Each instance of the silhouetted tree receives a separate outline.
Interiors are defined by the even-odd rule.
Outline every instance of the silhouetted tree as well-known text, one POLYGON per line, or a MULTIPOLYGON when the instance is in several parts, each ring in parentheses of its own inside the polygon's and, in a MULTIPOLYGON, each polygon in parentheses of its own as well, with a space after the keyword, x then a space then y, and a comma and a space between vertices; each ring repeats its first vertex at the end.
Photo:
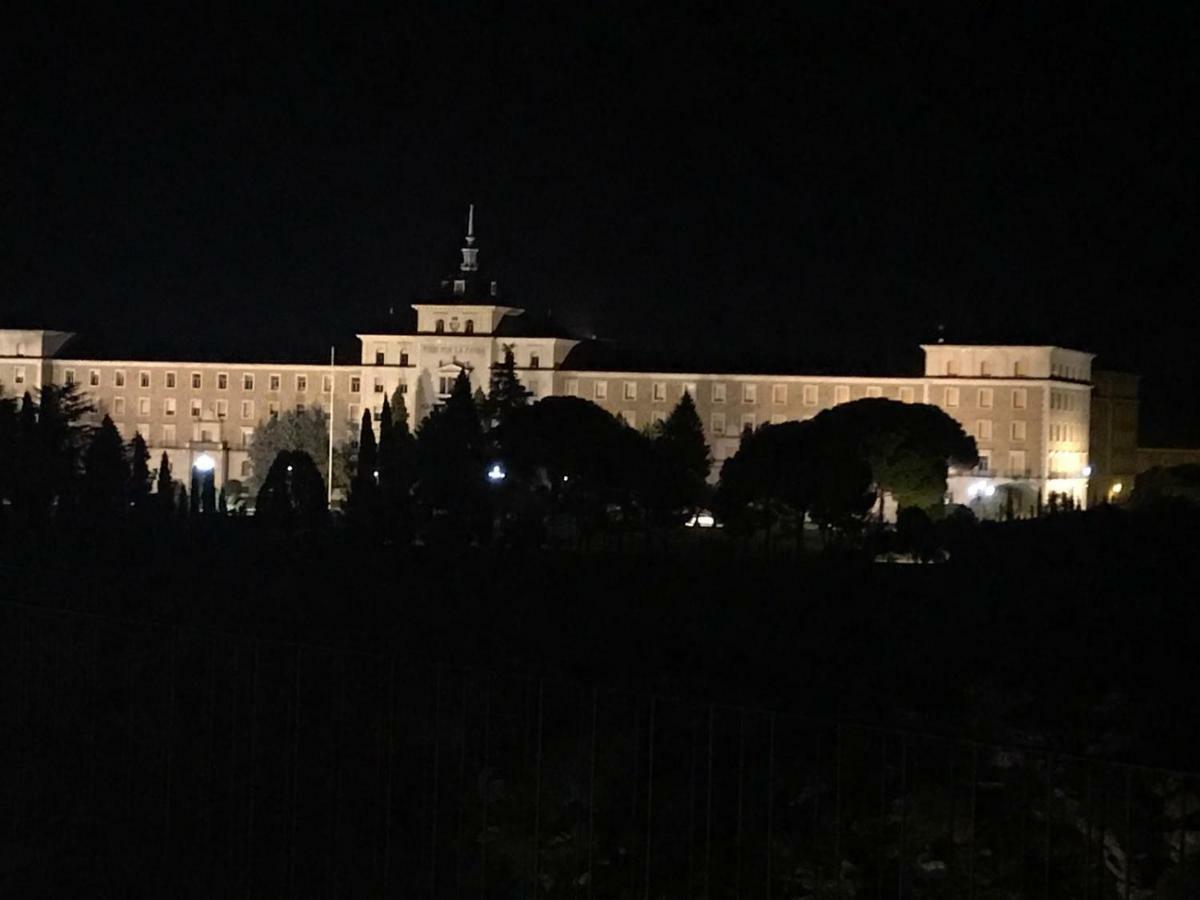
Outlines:
POLYGON ((481 418, 485 427, 490 429, 501 425, 514 410, 524 407, 528 404, 530 393, 522 384, 516 372, 514 356, 511 347, 505 346, 503 360, 492 365, 490 375, 488 392, 481 405, 481 418))
POLYGON ((413 478, 414 441, 407 424, 407 412, 402 395, 397 391, 394 396, 398 402, 399 415, 395 415, 393 406, 385 399, 380 421, 380 435, 378 447, 378 486, 381 508, 386 524, 391 531, 406 531, 409 519, 409 501, 413 478))
MULTIPOLYGON (((305 411, 290 410, 260 422, 255 429, 250 442, 249 452, 252 468, 248 489, 252 494, 261 488, 266 473, 280 452, 285 450, 305 452, 314 461, 323 477, 328 477, 329 422, 324 411, 319 406, 305 411)), ((333 474, 335 486, 348 483, 348 473, 341 468, 345 463, 345 454, 334 453, 335 470, 333 474)))
POLYGON ((126 493, 129 505, 139 512, 145 511, 149 501, 151 481, 151 475, 148 467, 149 453, 145 441, 140 432, 136 432, 128 445, 127 453, 129 469, 129 479, 126 493))
POLYGON ((471 519, 481 514, 486 498, 486 490, 483 434, 466 371, 460 371, 450 395, 445 403, 433 409, 421 426, 417 438, 417 489, 422 500, 429 509, 446 511, 459 518, 456 526, 463 527, 465 518, 471 519))
POLYGON ((266 525, 288 529, 296 527, 307 528, 319 527, 326 521, 328 509, 324 482, 313 460, 303 451, 282 451, 271 466, 256 501, 255 518, 266 525))
POLYGON ((94 430, 84 454, 84 468, 80 491, 81 507, 85 514, 96 519, 115 518, 123 515, 126 510, 130 473, 121 436, 110 418, 105 414, 99 427, 94 430))
POLYGON ((168 455, 165 450, 161 456, 156 478, 156 498, 161 514, 167 518, 175 509, 174 483, 171 476, 171 469, 168 455))
POLYGON ((371 410, 363 411, 358 451, 357 465, 351 487, 350 502, 350 515, 359 526, 372 527, 376 524, 378 509, 378 454, 371 410))
POLYGON ((657 464, 652 487, 659 504, 666 513, 691 513, 702 504, 708 492, 707 480, 711 465, 711 456, 704 437, 704 430, 690 393, 685 390, 680 400, 667 418, 654 430, 653 447, 657 464))

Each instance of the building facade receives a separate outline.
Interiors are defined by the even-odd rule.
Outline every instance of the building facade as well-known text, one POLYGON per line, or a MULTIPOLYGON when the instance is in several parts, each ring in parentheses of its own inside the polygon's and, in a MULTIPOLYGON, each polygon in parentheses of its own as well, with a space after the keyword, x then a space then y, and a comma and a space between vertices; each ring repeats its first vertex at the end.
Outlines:
MULTIPOLYGON (((256 425, 285 410, 318 408, 332 414, 335 443, 355 438, 363 410, 380 413, 384 397, 400 391, 415 423, 446 398, 459 372, 466 372, 474 389, 487 390, 491 367, 511 351, 521 380, 535 399, 555 394, 589 399, 638 429, 664 419, 687 390, 694 400, 717 466, 734 453, 744 428, 809 418, 838 404, 869 397, 935 405, 959 421, 979 445, 980 465, 969 472, 951 472, 950 500, 974 506, 982 515, 995 514, 1001 497, 1018 512, 1028 511, 1054 492, 1086 504, 1095 422, 1092 406, 1092 354, 1053 346, 924 345, 925 367, 921 375, 889 377, 625 371, 584 367, 576 361, 581 340, 538 327, 521 308, 503 303, 497 283, 480 274, 473 228, 469 226, 461 263, 430 297, 417 304, 414 330, 360 333, 361 357, 351 365, 315 360, 308 364, 238 363, 92 358, 72 355, 71 332, 0 329, 0 396, 18 396, 48 383, 81 385, 101 415, 109 415, 126 439, 141 432, 155 461, 165 451, 178 479, 204 456, 213 462, 216 486, 251 476, 249 446, 256 425)), ((1105 462, 1105 473, 1115 472, 1127 463, 1119 452, 1105 462)))

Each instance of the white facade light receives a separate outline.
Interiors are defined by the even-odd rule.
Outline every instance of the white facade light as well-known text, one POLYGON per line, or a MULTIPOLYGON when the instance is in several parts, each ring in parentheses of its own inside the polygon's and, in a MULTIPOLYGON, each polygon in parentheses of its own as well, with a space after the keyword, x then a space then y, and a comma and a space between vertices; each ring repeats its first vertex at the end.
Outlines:
POLYGON ((996 492, 996 487, 992 484, 988 484, 984 489, 985 496, 990 497, 994 496, 996 492))
POLYGON ((1081 470, 1083 477, 1091 477, 1093 470, 1092 466, 1088 465, 1084 465, 1081 470))
POLYGON ((1112 485, 1111 492, 1114 495, 1120 495, 1123 489, 1123 485, 1121 482, 1117 482, 1112 485))
POLYGON ((203 473, 212 472, 215 468, 215 462, 211 456, 206 453, 202 453, 194 460, 193 468, 197 471, 203 473))

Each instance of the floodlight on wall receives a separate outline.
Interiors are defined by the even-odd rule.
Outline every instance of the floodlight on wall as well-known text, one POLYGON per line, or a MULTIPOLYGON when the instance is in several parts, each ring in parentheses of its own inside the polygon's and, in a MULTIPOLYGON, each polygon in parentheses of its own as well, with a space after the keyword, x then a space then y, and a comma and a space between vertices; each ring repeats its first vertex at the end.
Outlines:
POLYGON ((215 462, 211 456, 206 453, 201 453, 195 460, 192 467, 197 471, 203 473, 212 472, 215 468, 215 462))
POLYGON ((1081 470, 1083 477, 1089 477, 1092 475, 1093 469, 1091 465, 1084 465, 1081 470))

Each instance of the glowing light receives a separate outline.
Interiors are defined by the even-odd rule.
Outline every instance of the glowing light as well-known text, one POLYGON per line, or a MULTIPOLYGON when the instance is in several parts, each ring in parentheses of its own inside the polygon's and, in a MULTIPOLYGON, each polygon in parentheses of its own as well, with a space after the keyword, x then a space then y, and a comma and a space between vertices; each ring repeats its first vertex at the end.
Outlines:
POLYGON ((202 453, 194 460, 193 468, 197 471, 203 473, 212 472, 215 468, 215 462, 211 456, 206 453, 202 453))
POLYGON ((293 472, 293 467, 290 463, 287 467, 286 471, 290 473, 293 472))
POLYGON ((1112 485, 1111 492, 1114 495, 1118 495, 1123 491, 1123 485, 1120 481, 1112 485))
POLYGON ((684 523, 688 527, 712 528, 716 526, 715 518, 711 513, 704 511, 700 511, 694 515, 684 523))
POLYGON ((988 484, 984 490, 984 494, 989 497, 994 496, 996 492, 996 488, 993 484, 988 484))
POLYGON ((487 477, 491 482, 496 483, 503 481, 506 477, 506 473, 499 463, 494 463, 487 472, 487 477))
POLYGON ((1093 470, 1092 466, 1088 465, 1084 465, 1081 470, 1083 477, 1091 477, 1093 470))

